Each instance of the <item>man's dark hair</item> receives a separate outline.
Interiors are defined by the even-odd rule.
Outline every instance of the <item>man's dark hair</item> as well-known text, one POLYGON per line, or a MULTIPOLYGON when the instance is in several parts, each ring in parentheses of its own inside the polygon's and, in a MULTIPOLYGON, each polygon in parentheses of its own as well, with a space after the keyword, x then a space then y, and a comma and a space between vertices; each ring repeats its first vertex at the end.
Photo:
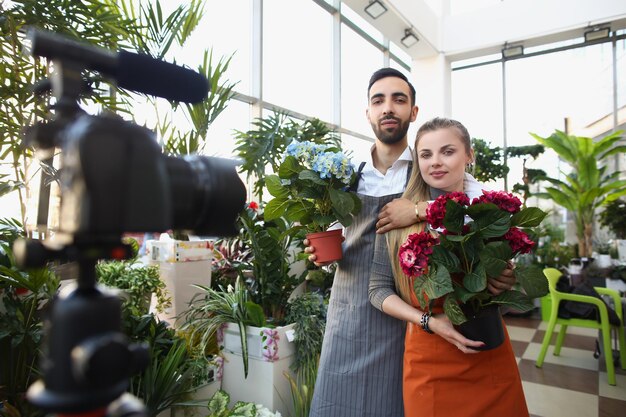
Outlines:
POLYGON ((369 83, 367 92, 368 94, 368 98, 369 100, 369 95, 372 85, 379 80, 388 77, 395 77, 399 78, 403 80, 408 84, 410 91, 411 106, 415 106, 416 94, 415 89, 408 79, 404 74, 397 70, 393 68, 381 68, 372 74, 369 83))

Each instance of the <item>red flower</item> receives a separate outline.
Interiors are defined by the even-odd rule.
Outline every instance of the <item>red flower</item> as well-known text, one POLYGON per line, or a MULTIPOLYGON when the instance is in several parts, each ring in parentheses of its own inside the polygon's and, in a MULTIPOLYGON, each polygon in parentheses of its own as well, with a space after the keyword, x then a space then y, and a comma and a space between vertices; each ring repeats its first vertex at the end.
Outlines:
POLYGON ((466 194, 459 192, 453 192, 448 194, 442 195, 436 198, 433 203, 430 203, 426 211, 426 219, 433 229, 438 229, 442 227, 444 218, 446 213, 445 206, 448 200, 452 200, 463 206, 469 205, 469 199, 466 194))
POLYGON ((28 293, 29 291, 30 290, 24 287, 16 287, 15 290, 15 294, 19 296, 20 295, 24 295, 28 293))
POLYGON ((249 203, 248 208, 256 212, 257 211, 259 207, 258 203, 257 203, 253 201, 249 203))
POLYGON ((510 213, 516 213, 520 211, 522 203, 519 199, 512 194, 502 191, 489 191, 483 190, 483 195, 477 198, 472 201, 472 205, 480 203, 493 203, 501 209, 510 213))
POLYGON ((530 239, 528 235, 517 227, 513 227, 504 235, 504 239, 507 240, 514 254, 517 253, 529 253, 536 243, 530 239))
POLYGON ((426 232, 410 234, 407 239, 400 247, 398 254, 401 268, 406 275, 416 277, 422 275, 427 270, 428 257, 433 251, 433 246, 439 244, 439 240, 426 232))

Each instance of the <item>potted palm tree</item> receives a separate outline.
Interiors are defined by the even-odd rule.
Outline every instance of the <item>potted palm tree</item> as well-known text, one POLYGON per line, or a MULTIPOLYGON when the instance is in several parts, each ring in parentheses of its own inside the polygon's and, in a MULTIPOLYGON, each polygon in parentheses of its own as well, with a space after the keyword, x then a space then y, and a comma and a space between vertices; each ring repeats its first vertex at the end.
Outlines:
POLYGON ((595 215, 599 208, 618 198, 626 192, 626 181, 619 179, 619 172, 609 173, 607 169, 608 164, 603 164, 610 156, 626 152, 626 145, 621 145, 623 131, 618 131, 596 141, 590 138, 573 136, 557 130, 551 136, 544 138, 534 134, 530 133, 538 142, 547 148, 554 150, 562 160, 569 164, 572 170, 563 181, 555 178, 545 177, 541 179, 548 182, 551 186, 545 187, 546 192, 533 194, 538 197, 551 199, 571 212, 575 220, 578 243, 579 257, 591 257, 593 249, 592 245, 593 229, 595 215))

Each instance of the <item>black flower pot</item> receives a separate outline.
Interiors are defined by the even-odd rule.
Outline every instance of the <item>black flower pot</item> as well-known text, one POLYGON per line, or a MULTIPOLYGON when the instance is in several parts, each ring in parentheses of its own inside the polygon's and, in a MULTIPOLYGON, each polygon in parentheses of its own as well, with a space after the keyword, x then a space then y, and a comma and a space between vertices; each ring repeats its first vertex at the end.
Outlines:
POLYGON ((504 342, 504 331, 499 306, 494 304, 482 308, 476 311, 469 305, 460 306, 468 320, 464 323, 454 327, 468 339, 476 341, 482 341, 486 345, 472 349, 484 351, 493 349, 498 347, 504 342))

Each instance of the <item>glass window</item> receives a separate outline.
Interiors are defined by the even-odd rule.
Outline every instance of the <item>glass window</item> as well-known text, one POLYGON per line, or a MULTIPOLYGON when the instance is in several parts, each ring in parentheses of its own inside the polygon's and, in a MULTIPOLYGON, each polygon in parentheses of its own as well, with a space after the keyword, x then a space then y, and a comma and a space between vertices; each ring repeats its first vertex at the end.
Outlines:
MULTIPOLYGON (((535 133, 541 136, 549 136, 555 129, 566 130, 565 120, 567 117, 569 132, 580 136, 595 136, 603 134, 598 127, 598 121, 612 114, 612 53, 610 44, 601 44, 507 62, 506 66, 507 110, 507 128, 510 146, 533 145, 537 143, 529 132, 535 133)), ((544 169, 550 176, 559 177, 559 163, 556 154, 548 150, 529 166, 544 169)), ((509 184, 519 181, 512 179, 513 171, 509 176, 509 184)))
POLYGON ((365 40, 348 27, 342 24, 341 79, 342 86, 341 91, 341 110, 343 127, 373 137, 373 132, 366 118, 365 113, 367 106, 367 87, 372 73, 382 67, 384 62, 383 53, 365 40))
POLYGON ((412 59, 410 55, 402 48, 397 45, 393 42, 389 42, 389 51, 396 56, 405 64, 410 67, 412 62, 412 59))
MULTIPOLYGON (((502 87, 501 64, 493 64, 452 72, 451 85, 452 117, 465 125, 471 137, 482 139, 494 146, 503 146, 502 107, 502 87)), ((503 180, 500 184, 495 185, 489 184, 494 188, 503 188, 503 180)))
POLYGON ((370 141, 347 134, 343 133, 345 134, 341 134, 342 145, 342 149, 349 154, 356 169, 358 169, 359 164, 363 161, 368 161, 371 159, 370 154, 371 148, 374 143, 370 141))
MULTIPOLYGON (((616 42, 616 64, 617 84, 618 110, 626 106, 626 40, 623 39, 616 42)), ((625 123, 626 116, 622 116, 621 120, 618 121, 618 123, 625 123)))
POLYGON ((341 11, 342 15, 344 16, 353 23, 374 39, 381 44, 383 43, 383 37, 382 33, 366 20, 344 3, 342 6, 341 11))
POLYGON ((317 117, 323 120, 330 120, 331 110, 332 40, 332 16, 317 4, 309 0, 274 0, 264 2, 263 91, 264 100, 309 116, 317 117))
POLYGON ((229 66, 226 77, 232 82, 238 82, 235 90, 243 94, 250 95, 251 63, 251 0, 231 0, 227 2, 220 2, 219 8, 211 6, 211 1, 205 7, 205 14, 198 26, 187 41, 181 51, 172 46, 172 56, 176 58, 177 62, 196 68, 202 62, 204 50, 213 48, 213 58, 215 65, 220 57, 228 57, 234 54, 229 66))
POLYGON ((246 131, 250 129, 250 119, 251 117, 249 104, 238 100, 231 100, 225 110, 218 116, 210 127, 208 132, 206 144, 204 150, 204 155, 231 158, 235 156, 233 150, 235 147, 234 130, 242 131, 246 131))

